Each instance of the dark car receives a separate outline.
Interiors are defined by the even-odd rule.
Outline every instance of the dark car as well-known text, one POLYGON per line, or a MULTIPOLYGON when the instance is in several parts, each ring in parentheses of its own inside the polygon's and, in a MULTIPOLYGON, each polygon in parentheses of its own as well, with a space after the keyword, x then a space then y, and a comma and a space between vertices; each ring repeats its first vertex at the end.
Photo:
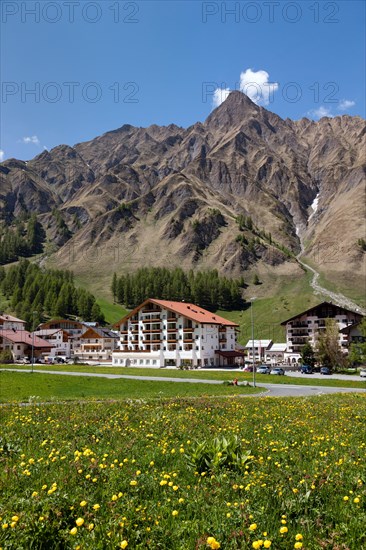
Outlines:
POLYGON ((325 375, 329 375, 331 374, 331 370, 327 367, 321 367, 320 370, 320 374, 325 375))
POLYGON ((246 365, 243 369, 244 372, 253 372, 253 365, 246 365))
POLYGON ((285 375, 285 373, 284 369, 283 369, 279 367, 275 367, 277 368, 273 368, 270 372, 271 375, 285 375))
POLYGON ((300 369, 300 372, 303 374, 313 374, 313 370, 311 366, 307 365, 302 365, 300 369))

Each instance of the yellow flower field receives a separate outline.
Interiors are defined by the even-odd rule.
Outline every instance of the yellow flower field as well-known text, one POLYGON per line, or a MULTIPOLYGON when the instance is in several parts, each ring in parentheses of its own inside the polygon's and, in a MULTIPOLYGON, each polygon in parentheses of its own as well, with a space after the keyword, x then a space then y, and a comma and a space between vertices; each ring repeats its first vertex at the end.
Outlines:
POLYGON ((366 549, 366 394, 350 394, 306 399, 221 399, 173 400, 157 403, 138 400, 130 402, 9 406, 1 408, 0 471, 0 549, 75 550, 143 549, 147 548, 172 550, 269 548, 274 549, 341 550, 366 549))

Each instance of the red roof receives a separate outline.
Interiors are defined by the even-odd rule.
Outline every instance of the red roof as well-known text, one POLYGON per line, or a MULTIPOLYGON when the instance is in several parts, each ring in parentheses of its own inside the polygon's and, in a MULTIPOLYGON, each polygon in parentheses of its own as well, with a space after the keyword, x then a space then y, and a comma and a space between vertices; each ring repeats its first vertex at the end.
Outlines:
POLYGON ((170 301, 168 300, 148 299, 122 319, 115 325, 119 325, 133 315, 148 303, 152 303, 158 305, 162 308, 169 310, 180 315, 182 315, 196 322, 203 324, 213 324, 234 327, 238 327, 239 325, 222 317, 191 303, 170 301))
POLYGON ((46 348, 50 349, 52 347, 49 342, 38 337, 34 335, 33 337, 30 332, 23 330, 18 330, 8 329, 6 330, 0 330, 0 337, 6 338, 8 340, 13 343, 23 343, 27 344, 36 348, 46 348))

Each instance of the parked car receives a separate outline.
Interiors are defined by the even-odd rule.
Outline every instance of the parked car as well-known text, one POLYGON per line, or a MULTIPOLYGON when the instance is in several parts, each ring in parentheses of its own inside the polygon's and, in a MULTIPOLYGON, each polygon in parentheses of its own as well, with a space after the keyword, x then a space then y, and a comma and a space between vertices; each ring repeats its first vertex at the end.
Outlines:
POLYGON ((311 366, 307 365, 302 365, 300 369, 300 372, 303 374, 313 374, 313 370, 311 366))
POLYGON ((270 374, 271 368, 266 365, 261 365, 256 368, 256 372, 259 374, 270 374))
POLYGON ((366 378, 366 369, 362 368, 361 370, 360 368, 360 377, 366 378))
POLYGON ((67 361, 63 358, 65 357, 58 356, 55 356, 53 359, 54 364, 63 364, 67 361))
POLYGON ((331 374, 331 370, 327 367, 321 367, 320 370, 320 374, 325 375, 329 375, 331 374))
POLYGON ((244 372, 253 372, 253 365, 246 365, 243 369, 244 372))
POLYGON ((280 368, 281 367, 277 367, 272 369, 271 368, 270 374, 273 375, 285 375, 285 373, 284 369, 280 368))

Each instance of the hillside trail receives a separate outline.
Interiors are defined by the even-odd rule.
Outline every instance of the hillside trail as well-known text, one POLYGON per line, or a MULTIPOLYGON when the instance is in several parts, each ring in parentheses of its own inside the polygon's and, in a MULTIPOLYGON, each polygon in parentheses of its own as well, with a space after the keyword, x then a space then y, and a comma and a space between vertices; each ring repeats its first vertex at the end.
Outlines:
POLYGON ((301 259, 301 257, 304 252, 304 248, 302 236, 301 231, 297 232, 300 241, 301 249, 300 253, 296 257, 297 261, 307 270, 309 270, 313 275, 312 279, 310 284, 316 294, 320 294, 335 303, 342 307, 352 310, 356 311, 361 314, 366 315, 366 310, 351 300, 341 293, 337 293, 329 290, 319 284, 318 280, 320 275, 316 270, 301 259))

